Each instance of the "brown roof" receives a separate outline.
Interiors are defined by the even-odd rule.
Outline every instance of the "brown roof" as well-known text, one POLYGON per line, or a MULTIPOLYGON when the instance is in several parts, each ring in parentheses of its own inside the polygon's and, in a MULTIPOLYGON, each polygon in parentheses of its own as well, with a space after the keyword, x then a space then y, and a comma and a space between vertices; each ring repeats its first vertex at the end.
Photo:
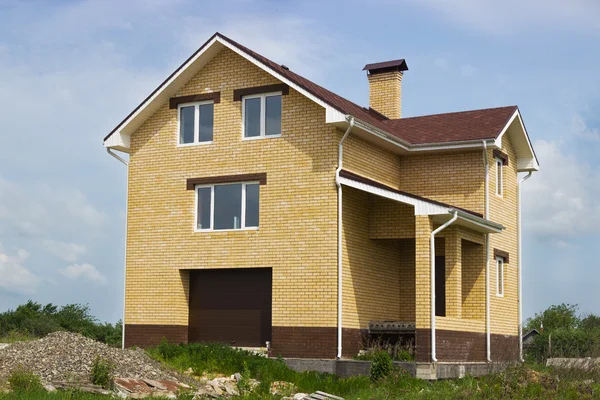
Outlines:
POLYGON ((480 139, 495 139, 517 108, 516 106, 416 117, 390 120, 383 115, 371 109, 362 107, 334 93, 299 75, 217 32, 178 68, 120 123, 103 140, 107 140, 116 130, 123 123, 139 109, 198 53, 202 50, 217 36, 243 51, 260 62, 344 114, 349 114, 364 122, 393 135, 410 144, 441 143, 480 139))
POLYGON ((370 71, 377 70, 396 68, 401 71, 405 71, 409 69, 408 68, 405 59, 397 59, 399 60, 394 60, 382 62, 368 64, 364 66, 363 71, 366 70, 370 71))
POLYGON ((461 141, 489 139, 497 137, 518 108, 516 105, 503 107, 448 113, 398 119, 385 121, 386 130, 398 137, 412 144, 439 143, 461 141))

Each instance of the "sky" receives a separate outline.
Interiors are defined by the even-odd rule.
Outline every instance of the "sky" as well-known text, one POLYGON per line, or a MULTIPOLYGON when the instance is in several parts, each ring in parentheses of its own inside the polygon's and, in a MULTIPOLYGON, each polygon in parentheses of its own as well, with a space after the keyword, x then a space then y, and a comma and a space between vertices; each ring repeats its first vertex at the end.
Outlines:
POLYGON ((523 185, 524 313, 525 318, 556 303, 578 304, 581 313, 600 313, 600 264, 597 255, 600 238, 600 50, 600 3, 596 0, 453 0, 440 0, 302 1, 246 0, 213 2, 185 0, 18 1, 0 0, 0 312, 32 299, 47 304, 85 303, 101 321, 115 322, 122 317, 126 167, 105 153, 101 139, 216 30, 364 107, 368 102, 368 83, 362 67, 368 63, 405 57, 409 68, 403 79, 403 116, 410 116, 518 104, 542 168, 523 185))

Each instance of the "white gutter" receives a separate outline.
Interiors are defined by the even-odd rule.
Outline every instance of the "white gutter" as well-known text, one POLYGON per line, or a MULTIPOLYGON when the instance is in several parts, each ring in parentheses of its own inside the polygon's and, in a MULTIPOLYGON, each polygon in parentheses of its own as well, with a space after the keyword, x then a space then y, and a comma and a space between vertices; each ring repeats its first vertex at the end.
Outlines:
POLYGON ((125 347, 125 306, 126 284, 126 271, 127 237, 128 215, 128 180, 129 166, 129 162, 119 156, 113 152, 111 148, 107 148, 107 152, 112 156, 127 166, 126 183, 126 187, 125 224, 125 236, 124 259, 124 267, 123 286, 124 290, 123 299, 123 308, 122 331, 122 349, 126 348, 125 347))
MULTIPOLYGON (((491 362, 491 345, 490 300, 490 269, 489 265, 490 261, 489 234, 488 232, 486 235, 486 287, 486 358, 488 362, 491 362)), ((487 149, 487 145, 486 141, 483 141, 484 162, 485 174, 485 219, 489 220, 489 166, 487 149)))
POLYGON ((342 188, 339 175, 343 164, 343 144, 349 135, 354 125, 354 117, 348 116, 345 118, 348 120, 349 124, 339 144, 338 157, 338 166, 335 173, 335 180, 337 188, 338 200, 338 224, 337 228, 338 232, 338 266, 337 264, 338 272, 338 322, 337 339, 338 343, 337 352, 337 359, 341 359, 342 355, 342 283, 343 285, 342 278, 342 188))
POLYGON ((519 307, 518 311, 519 315, 519 351, 520 361, 523 362, 524 361, 523 354, 523 325, 522 298, 522 238, 521 215, 521 184, 532 176, 532 172, 530 170, 526 176, 519 180, 518 193, 518 299, 519 307))
POLYGON ((453 223, 458 219, 458 212, 454 210, 454 215, 451 219, 431 233, 430 238, 431 272, 430 270, 431 294, 431 356, 432 362, 437 362, 436 353, 436 322, 435 291, 435 235, 443 230, 453 223))

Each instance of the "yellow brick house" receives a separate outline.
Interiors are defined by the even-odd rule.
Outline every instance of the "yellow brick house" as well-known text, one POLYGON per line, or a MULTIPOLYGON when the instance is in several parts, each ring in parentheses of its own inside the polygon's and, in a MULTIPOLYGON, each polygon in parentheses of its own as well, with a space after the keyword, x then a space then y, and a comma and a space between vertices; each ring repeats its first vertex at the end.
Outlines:
POLYGON ((519 186, 539 166, 517 106, 405 118, 401 117, 401 82, 408 65, 403 59, 364 66, 370 85, 369 107, 362 107, 333 93, 220 34, 216 33, 106 136, 104 144, 110 154, 128 153, 128 174, 124 333, 124 345, 154 346, 164 337, 173 342, 219 341, 238 346, 269 346, 273 355, 307 358, 343 358, 355 356, 371 335, 391 329, 414 344, 417 363, 517 360, 520 349, 521 291, 519 186))

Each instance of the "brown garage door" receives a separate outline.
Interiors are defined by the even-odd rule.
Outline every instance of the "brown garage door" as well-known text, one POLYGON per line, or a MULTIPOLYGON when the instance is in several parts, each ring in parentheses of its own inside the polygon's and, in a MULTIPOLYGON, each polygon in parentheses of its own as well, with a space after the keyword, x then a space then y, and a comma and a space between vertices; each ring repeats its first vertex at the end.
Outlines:
POLYGON ((188 338, 189 342, 218 342, 241 346, 265 346, 265 342, 271 340, 271 310, 272 288, 272 272, 270 268, 255 268, 253 269, 232 269, 194 270, 190 271, 190 293, 189 326, 188 338))

